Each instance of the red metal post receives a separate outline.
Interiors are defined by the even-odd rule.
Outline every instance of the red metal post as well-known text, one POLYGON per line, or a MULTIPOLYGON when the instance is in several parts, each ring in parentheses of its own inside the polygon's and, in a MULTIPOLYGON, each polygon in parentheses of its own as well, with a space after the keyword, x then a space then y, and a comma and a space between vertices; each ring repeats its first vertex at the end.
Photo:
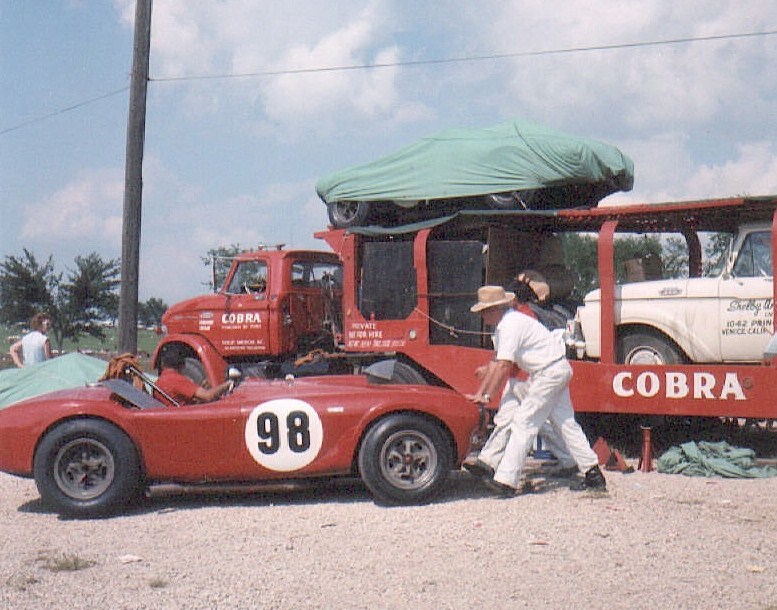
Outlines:
POLYGON ((598 244, 598 260, 600 295, 600 317, 601 363, 615 363, 615 282, 614 259, 614 234, 617 227, 617 220, 608 220, 603 224, 599 233, 598 244))

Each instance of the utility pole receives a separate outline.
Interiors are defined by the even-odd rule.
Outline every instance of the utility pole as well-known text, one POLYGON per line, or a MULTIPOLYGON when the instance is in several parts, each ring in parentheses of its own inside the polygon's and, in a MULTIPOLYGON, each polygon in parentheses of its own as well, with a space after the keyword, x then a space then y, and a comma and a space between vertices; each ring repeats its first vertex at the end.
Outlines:
POLYGON ((125 169, 125 188, 124 195, 120 293, 118 327, 118 348, 120 352, 137 352, 138 290, 142 200, 142 162, 143 158, 147 88, 149 70, 150 38, 152 0, 136 0, 133 53, 127 133, 125 169))

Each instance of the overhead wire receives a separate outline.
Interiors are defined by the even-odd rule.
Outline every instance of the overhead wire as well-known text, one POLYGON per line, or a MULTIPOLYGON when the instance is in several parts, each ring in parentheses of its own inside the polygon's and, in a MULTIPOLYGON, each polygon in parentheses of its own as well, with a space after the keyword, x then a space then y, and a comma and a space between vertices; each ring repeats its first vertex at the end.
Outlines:
MULTIPOLYGON (((755 32, 713 35, 604 45, 585 46, 533 51, 524 51, 494 54, 432 59, 316 67, 312 68, 281 69, 247 73, 179 76, 148 78, 149 82, 166 82, 247 78, 288 75, 376 69, 489 61, 514 58, 543 56, 659 46, 771 36, 777 34, 777 29, 755 32)), ((129 85, 122 88, 31 119, 10 127, 0 129, 0 136, 36 123, 74 110, 129 90, 129 85)))
POLYGON ((776 35, 777 29, 759 32, 716 35, 627 43, 532 51, 525 51, 453 58, 446 58, 346 65, 310 68, 284 69, 245 73, 229 74, 197 75, 150 78, 149 81, 164 82, 260 77, 340 71, 345 71, 446 64, 484 61, 514 58, 543 56, 597 51, 601 51, 688 43, 776 35))
POLYGON ((130 87, 126 86, 120 89, 106 93, 96 97, 88 99, 70 106, 34 118, 5 129, 0 129, 0 135, 8 133, 47 119, 88 105, 115 95, 128 91, 130 87))

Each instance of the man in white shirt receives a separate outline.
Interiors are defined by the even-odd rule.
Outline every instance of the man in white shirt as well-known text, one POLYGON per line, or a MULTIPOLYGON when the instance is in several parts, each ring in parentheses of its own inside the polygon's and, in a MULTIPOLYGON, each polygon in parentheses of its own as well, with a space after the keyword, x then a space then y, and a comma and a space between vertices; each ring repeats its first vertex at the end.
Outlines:
MULTIPOLYGON (((478 290, 478 303, 471 307, 471 311, 481 314, 485 325, 495 327, 494 339, 495 357, 493 365, 489 366, 477 394, 468 397, 475 402, 488 403, 491 394, 501 390, 509 376, 514 365, 529 373, 528 387, 519 407, 513 408, 509 439, 492 479, 487 480, 491 489, 504 496, 513 496, 520 487, 521 478, 527 455, 542 425, 547 421, 558 432, 584 478, 579 488, 601 491, 606 491, 606 482, 598 464, 598 460, 582 430, 575 420, 568 385, 572 375, 572 369, 565 357, 564 343, 536 320, 510 307, 516 296, 499 286, 484 286, 478 290)), ((526 291, 518 295, 519 303, 528 300, 530 293, 527 286, 526 291)), ((515 396, 505 392, 501 401, 517 401, 515 396)))
POLYGON ((50 342, 47 335, 51 325, 51 319, 47 314, 39 313, 33 316, 30 322, 31 331, 25 335, 22 339, 14 343, 10 349, 10 355, 15 365, 20 368, 43 362, 51 358, 51 349, 50 342))

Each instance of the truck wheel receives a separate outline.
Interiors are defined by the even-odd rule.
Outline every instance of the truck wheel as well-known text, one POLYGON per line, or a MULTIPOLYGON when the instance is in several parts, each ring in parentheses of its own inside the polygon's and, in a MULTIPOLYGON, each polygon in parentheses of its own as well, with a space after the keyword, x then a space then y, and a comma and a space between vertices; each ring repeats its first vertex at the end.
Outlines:
POLYGON ((619 338, 617 344, 617 362, 632 365, 654 365, 679 364, 684 361, 683 355, 673 343, 659 335, 645 332, 636 332, 626 334, 619 338))
POLYGON ((328 204, 328 214, 331 224, 336 228, 347 228, 364 225, 369 217, 370 211, 370 203, 365 201, 343 201, 328 204))
POLYGON ((126 434, 111 424, 97 419, 80 419, 66 422, 51 430, 40 443, 34 455, 33 472, 36 485, 44 503, 60 513, 78 517, 93 517, 107 514, 120 507, 128 505, 140 497, 143 483, 139 459, 135 446, 126 434))
POLYGON ((439 493, 447 478, 452 464, 451 450, 444 433, 439 426, 419 416, 408 414, 397 414, 384 418, 368 431, 361 446, 358 457, 358 464, 361 477, 377 502, 387 504, 418 504, 428 502, 439 493))

